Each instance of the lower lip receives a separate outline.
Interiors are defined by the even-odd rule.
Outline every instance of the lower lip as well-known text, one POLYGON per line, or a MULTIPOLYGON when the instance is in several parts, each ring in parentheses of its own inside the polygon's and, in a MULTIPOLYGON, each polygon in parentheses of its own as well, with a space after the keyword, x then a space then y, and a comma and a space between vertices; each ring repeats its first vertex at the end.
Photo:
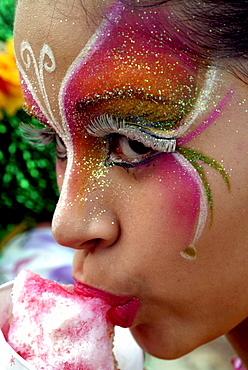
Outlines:
POLYGON ((102 290, 97 289, 81 283, 77 281, 74 285, 74 291, 78 294, 83 295, 87 297, 91 297, 100 298, 110 305, 110 308, 108 312, 108 316, 113 325, 117 325, 126 328, 131 327, 138 310, 140 304, 138 299, 134 297, 124 296, 118 296, 102 290))

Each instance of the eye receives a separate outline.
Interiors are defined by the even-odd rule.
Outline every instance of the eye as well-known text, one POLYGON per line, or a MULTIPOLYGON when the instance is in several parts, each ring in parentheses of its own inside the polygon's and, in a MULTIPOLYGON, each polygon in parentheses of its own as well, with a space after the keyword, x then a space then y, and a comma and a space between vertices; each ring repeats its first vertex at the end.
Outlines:
POLYGON ((87 131, 91 136, 106 139, 109 145, 109 150, 108 157, 106 160, 106 165, 114 165, 116 164, 125 167, 132 167, 144 164, 152 159, 157 155, 161 153, 168 153, 175 152, 177 143, 173 132, 153 130, 149 128, 130 123, 111 115, 101 115, 94 120, 86 127, 87 131))
POLYGON ((151 148, 146 146, 142 143, 135 140, 128 139, 127 137, 119 135, 113 135, 115 138, 111 140, 111 144, 112 148, 111 149, 117 151, 115 152, 131 158, 133 157, 134 158, 138 156, 146 154, 152 150, 151 148))
POLYGON ((140 142, 136 140, 131 140, 125 136, 116 134, 111 134, 113 135, 109 135, 109 156, 106 164, 118 164, 124 167, 131 167, 143 164, 152 158, 160 152, 152 149, 151 147, 147 146, 140 142))
POLYGON ((151 151, 151 148, 150 148, 146 146, 142 143, 135 140, 131 140, 123 136, 121 138, 120 136, 119 143, 120 149, 122 150, 123 154, 130 157, 134 157, 138 155, 142 155, 146 154, 151 151))
POLYGON ((59 136, 60 135, 55 134, 56 152, 56 156, 58 160, 62 161, 66 161, 67 159, 67 149, 63 141, 59 136))

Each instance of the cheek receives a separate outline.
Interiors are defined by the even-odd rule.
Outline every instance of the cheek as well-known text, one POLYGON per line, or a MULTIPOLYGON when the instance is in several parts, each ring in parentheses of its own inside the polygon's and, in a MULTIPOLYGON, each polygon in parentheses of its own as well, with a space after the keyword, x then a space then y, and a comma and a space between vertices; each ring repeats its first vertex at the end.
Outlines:
POLYGON ((199 183, 196 178, 195 172, 191 165, 183 166, 179 163, 173 155, 164 154, 158 159, 155 166, 155 170, 148 180, 144 190, 149 200, 149 204, 146 209, 153 209, 150 218, 151 223, 156 224, 158 232, 164 240, 170 244, 178 245, 181 251, 189 246, 192 242, 197 228, 200 210, 201 194, 199 183))

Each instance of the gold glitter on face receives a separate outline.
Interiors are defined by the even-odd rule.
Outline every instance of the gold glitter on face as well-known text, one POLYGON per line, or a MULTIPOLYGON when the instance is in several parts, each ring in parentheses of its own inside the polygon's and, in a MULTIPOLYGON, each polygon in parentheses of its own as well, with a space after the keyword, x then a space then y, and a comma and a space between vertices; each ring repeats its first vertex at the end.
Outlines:
POLYGON ((163 130, 175 129, 184 123, 183 118, 192 110, 202 83, 199 71, 199 60, 186 52, 176 50, 171 46, 168 38, 163 33, 163 38, 154 35, 154 31, 149 30, 158 15, 158 10, 145 12, 125 7, 118 2, 113 4, 106 16, 107 20, 102 26, 87 46, 87 54, 82 50, 82 57, 78 57, 71 67, 68 75, 72 75, 65 84, 64 91, 65 96, 63 103, 66 109, 68 122, 74 130, 76 121, 86 123, 95 119, 104 114, 118 118, 128 123, 142 126, 148 128, 163 130), (71 123, 72 111, 75 118, 71 123))

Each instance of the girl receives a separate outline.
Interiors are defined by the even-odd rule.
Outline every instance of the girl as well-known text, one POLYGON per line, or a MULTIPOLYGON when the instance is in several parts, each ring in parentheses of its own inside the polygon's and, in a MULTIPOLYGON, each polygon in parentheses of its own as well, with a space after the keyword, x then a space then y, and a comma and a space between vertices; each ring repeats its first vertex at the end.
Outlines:
POLYGON ((135 0, 131 1, 101 0, 19 0, 16 11, 15 32, 15 52, 22 83, 26 111, 46 126, 34 138, 46 142, 55 139, 57 148, 57 179, 61 194, 53 220, 53 233, 56 241, 75 250, 73 273, 79 289, 86 283, 99 295, 123 296, 112 318, 117 325, 130 327, 132 334, 144 351, 163 359, 177 358, 225 333, 247 366, 248 359, 248 329, 247 325, 248 303, 248 225, 246 217, 248 206, 248 149, 247 25, 248 1, 182 1, 135 0))

